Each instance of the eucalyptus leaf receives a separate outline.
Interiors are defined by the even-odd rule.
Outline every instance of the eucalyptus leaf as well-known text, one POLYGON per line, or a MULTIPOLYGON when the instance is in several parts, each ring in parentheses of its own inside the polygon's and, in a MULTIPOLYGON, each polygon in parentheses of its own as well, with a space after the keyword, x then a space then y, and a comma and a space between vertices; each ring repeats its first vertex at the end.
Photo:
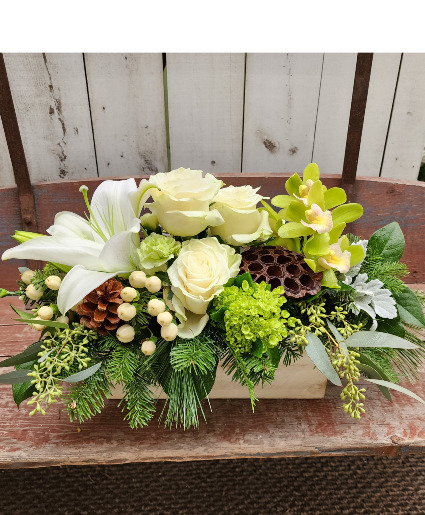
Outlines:
POLYGON ((341 380, 338 374, 333 367, 331 363, 325 348, 323 344, 319 338, 313 333, 309 332, 306 336, 308 343, 305 348, 308 355, 316 367, 334 384, 340 386, 342 385, 341 380))
MULTIPOLYGON (((360 371, 370 379, 372 379, 383 380, 383 379, 377 370, 371 366, 361 363, 357 365, 360 371)), ((391 393, 389 391, 387 387, 378 384, 378 386, 382 394, 390 401, 392 401, 391 393)))
POLYGON ((397 222, 393 222, 377 230, 371 237, 368 243, 368 247, 381 256, 384 261, 397 261, 401 258, 404 251, 405 241, 403 233, 398 223, 397 222))
POLYGON ((31 324, 43 325, 47 327, 62 328, 67 328, 70 326, 66 323, 49 320, 35 319, 37 320, 31 319, 19 318, 21 319, 15 319, 16 321, 31 324))
POLYGON ((346 339, 346 345, 350 347, 361 348, 359 347, 374 348, 387 348, 410 349, 414 349, 418 348, 416 345, 409 341, 389 333, 383 333, 376 331, 360 331, 353 334, 346 339))
POLYGON ((21 318, 22 319, 29 320, 35 318, 36 316, 34 313, 20 310, 14 306, 10 305, 10 306, 21 318))
POLYGON ((22 352, 16 355, 6 359, 0 362, 0 367, 5 367, 14 366, 18 365, 38 359, 38 354, 41 350, 41 346, 43 345, 43 341, 39 341, 34 343, 22 352))
POLYGON ((31 270, 27 267, 18 267, 18 269, 20 273, 21 274, 22 274, 26 271, 31 270))
POLYGON ((384 333, 388 333, 404 338, 405 334, 405 328, 401 323, 399 317, 392 319, 380 319, 378 322, 378 330, 384 333))
MULTIPOLYGON (((19 409, 21 403, 33 395, 35 389, 33 383, 32 385, 30 380, 29 380, 23 383, 18 383, 12 384, 12 390, 14 401, 19 409)), ((16 366, 17 369, 22 369, 33 370, 34 365, 37 361, 33 361, 25 363, 16 366)))
POLYGON ((86 379, 95 373, 101 367, 102 363, 103 362, 99 362, 94 365, 79 372, 71 375, 64 379, 62 380, 66 382, 74 383, 85 380, 86 379))
POLYGON ((400 293, 393 295, 396 301, 399 314, 402 321, 406 323, 425 328, 425 317, 419 300, 416 295, 411 289, 407 287, 400 293))
POLYGON ((25 369, 19 369, 8 373, 0 375, 0 384, 16 384, 28 382, 29 378, 27 374, 32 371, 31 370, 25 369))
POLYGON ((380 380, 376 379, 371 379, 367 378, 366 381, 398 391, 407 395, 424 404, 425 404, 425 400, 420 397, 416 394, 407 389, 389 381, 380 380))
POLYGON ((335 326, 331 321, 327 320, 327 324, 329 327, 336 341, 339 343, 344 341, 344 337, 338 332, 335 326))

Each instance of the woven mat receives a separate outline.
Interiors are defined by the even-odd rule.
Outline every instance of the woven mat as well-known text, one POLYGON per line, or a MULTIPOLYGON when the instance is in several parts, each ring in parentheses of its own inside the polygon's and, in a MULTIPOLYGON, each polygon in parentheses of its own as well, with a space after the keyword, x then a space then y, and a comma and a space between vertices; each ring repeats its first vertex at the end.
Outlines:
POLYGON ((70 467, 35 469, 0 470, 0 511, 1 515, 116 514, 194 514, 198 515, 217 514, 269 515, 274 514, 357 514, 425 514, 425 456, 408 456, 394 458, 378 457, 353 457, 227 460, 179 463, 149 463, 103 466, 70 467))

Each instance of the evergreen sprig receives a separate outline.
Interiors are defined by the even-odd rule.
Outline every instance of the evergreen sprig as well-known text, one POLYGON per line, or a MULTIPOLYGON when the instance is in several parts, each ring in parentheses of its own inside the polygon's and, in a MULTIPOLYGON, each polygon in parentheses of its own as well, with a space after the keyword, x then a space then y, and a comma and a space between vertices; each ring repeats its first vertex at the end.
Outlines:
POLYGON ((152 418, 155 412, 156 405, 156 401, 151 390, 149 388, 150 384, 146 381, 144 376, 136 373, 132 379, 124 383, 123 392, 124 390, 124 396, 118 405, 123 407, 122 411, 127 410, 124 420, 127 420, 131 428, 134 429, 146 426, 152 418))
POLYGON ((405 284, 401 279, 409 274, 407 266, 403 263, 396 261, 384 261, 381 255, 368 248, 365 259, 362 264, 360 271, 360 273, 366 273, 369 280, 377 279, 381 281, 385 287, 393 294, 401 293, 405 288, 405 284))

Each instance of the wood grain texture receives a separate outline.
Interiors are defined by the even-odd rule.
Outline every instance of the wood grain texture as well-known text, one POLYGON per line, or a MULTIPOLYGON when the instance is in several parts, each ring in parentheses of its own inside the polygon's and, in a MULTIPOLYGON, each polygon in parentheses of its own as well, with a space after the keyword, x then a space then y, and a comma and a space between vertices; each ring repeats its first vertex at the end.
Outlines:
POLYGON ((14 176, 11 162, 7 144, 4 132, 2 121, 0 116, 0 187, 5 187, 14 186, 15 184, 14 176))
POLYGON ((171 168, 186 167, 211 172, 219 170, 227 170, 231 172, 241 172, 244 77, 245 54, 222 54, 167 54, 168 100, 171 162, 171 168))
POLYGON ((324 173, 330 173, 341 174, 343 167, 344 155, 350 110, 357 54, 333 54, 329 53, 324 55, 323 69, 322 74, 314 144, 313 159, 324 173))
POLYGON ((123 176, 164 172, 168 170, 164 99, 162 54, 100 54, 90 53, 85 55, 86 68, 95 143, 100 176, 123 176))
POLYGON ((373 59, 362 137, 358 165, 358 169, 363 175, 377 177, 379 176, 382 162, 395 92, 400 64, 401 53, 375 53, 373 59))
POLYGON ((311 160, 322 70, 323 54, 276 54, 247 54, 245 94, 243 158, 242 172, 289 172, 302 168, 311 160))
POLYGON ((4 54, 11 89, 32 182, 89 177, 97 176, 87 91, 82 54, 4 54))
POLYGON ((422 156, 425 137, 425 96, 423 92, 423 86, 425 79, 425 53, 404 53, 402 59, 390 126, 381 173, 381 177, 397 177, 407 180, 413 180, 417 179, 422 156))

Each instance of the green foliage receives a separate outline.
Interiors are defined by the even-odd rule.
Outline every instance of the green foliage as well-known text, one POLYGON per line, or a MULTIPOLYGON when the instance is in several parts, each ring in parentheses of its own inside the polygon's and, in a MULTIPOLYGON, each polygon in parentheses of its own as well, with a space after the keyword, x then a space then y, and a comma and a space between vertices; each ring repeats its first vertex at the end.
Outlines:
POLYGON ((399 383, 399 377, 394 367, 393 360, 396 354, 396 349, 380 348, 365 348, 359 350, 360 354, 360 362, 362 362, 362 358, 364 357, 371 361, 375 366, 375 368, 381 369, 384 373, 386 377, 384 378, 395 383, 399 383))
MULTIPOLYGON (((45 267, 41 270, 35 270, 31 282, 37 290, 43 290, 43 295, 40 300, 36 301, 37 304, 43 304, 56 303, 58 291, 54 291, 48 288, 45 283, 45 279, 52 275, 57 275, 62 279, 65 274, 51 263, 47 263, 45 267)), ((18 284, 19 290, 25 304, 30 304, 32 305, 36 302, 26 297, 26 289, 28 285, 19 279, 18 284)))
POLYGON ((397 261, 384 261, 384 257, 368 245, 365 259, 362 264, 360 271, 360 273, 366 273, 369 280, 377 279, 381 281, 386 289, 387 288, 393 295, 404 291, 406 287, 404 282, 400 279, 410 274, 406 265, 397 261))
POLYGON ((124 383, 124 396, 118 405, 123 407, 127 412, 123 420, 127 420, 131 428, 134 429, 146 426, 155 413, 156 401, 149 387, 149 383, 143 375, 135 374, 132 379, 124 383))

